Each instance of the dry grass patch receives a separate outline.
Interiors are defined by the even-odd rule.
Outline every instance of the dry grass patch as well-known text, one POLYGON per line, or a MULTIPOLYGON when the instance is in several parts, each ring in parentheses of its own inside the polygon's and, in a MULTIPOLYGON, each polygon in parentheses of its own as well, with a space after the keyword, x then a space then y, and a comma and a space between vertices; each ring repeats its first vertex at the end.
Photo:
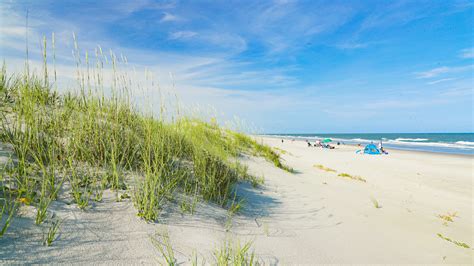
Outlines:
POLYGON ((345 173, 341 173, 337 175, 340 177, 344 177, 350 179, 359 181, 364 182, 365 182, 367 181, 363 178, 359 176, 355 176, 345 173))
POLYGON ((440 237, 440 238, 452 243, 460 247, 467 248, 469 249, 470 247, 468 244, 461 242, 456 241, 442 235, 443 234, 438 233, 437 236, 440 237))
POLYGON ((439 214, 438 217, 444 221, 443 225, 447 225, 447 222, 454 222, 454 218, 457 217, 457 212, 449 212, 445 214, 439 214))
POLYGON ((312 166, 314 167, 327 172, 336 172, 334 173, 338 172, 334 169, 326 167, 323 165, 319 164, 316 164, 312 166))

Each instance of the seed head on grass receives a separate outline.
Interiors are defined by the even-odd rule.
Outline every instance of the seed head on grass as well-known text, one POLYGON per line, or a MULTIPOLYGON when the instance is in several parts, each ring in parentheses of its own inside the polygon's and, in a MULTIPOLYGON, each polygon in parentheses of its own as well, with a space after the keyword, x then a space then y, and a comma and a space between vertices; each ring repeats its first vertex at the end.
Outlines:
MULTIPOLYGON (((131 91, 142 86, 133 82, 121 62, 126 64, 126 59, 119 60, 111 50, 110 56, 105 56, 101 47, 96 48, 94 68, 89 52, 82 55, 74 33, 73 54, 76 65, 77 86, 74 92, 58 94, 48 79, 54 77, 54 87, 58 86, 56 71, 48 71, 47 39, 43 37, 43 75, 31 76, 27 63, 24 75, 7 77, 5 63, 0 72, 0 108, 2 112, 0 119, 0 141, 11 144, 16 162, 9 167, 0 169, 0 173, 5 173, 18 191, 12 202, 32 203, 37 209, 37 225, 44 221, 51 202, 56 200, 59 189, 65 184, 78 207, 82 209, 93 208, 90 200, 101 201, 104 190, 111 189, 124 196, 129 195, 140 216, 149 221, 156 220, 164 204, 171 203, 176 193, 181 193, 225 206, 231 201, 234 187, 240 181, 246 181, 255 186, 262 184, 264 180, 249 175, 246 167, 238 163, 238 157, 243 154, 253 154, 264 158, 285 171, 294 172, 292 168, 286 165, 278 153, 270 147, 242 133, 220 127, 215 119, 209 121, 182 114, 176 102, 176 113, 169 111, 174 103, 160 96, 159 117, 146 107, 149 102, 139 105, 131 91), (136 180, 127 179, 126 173, 136 173, 136 180), (127 185, 129 181, 137 181, 131 189, 127 185)), ((56 57, 54 49, 57 45, 53 36, 53 65, 56 57)), ((157 89, 152 79, 147 89, 157 89)), ((232 212, 239 210, 236 203, 232 212)))

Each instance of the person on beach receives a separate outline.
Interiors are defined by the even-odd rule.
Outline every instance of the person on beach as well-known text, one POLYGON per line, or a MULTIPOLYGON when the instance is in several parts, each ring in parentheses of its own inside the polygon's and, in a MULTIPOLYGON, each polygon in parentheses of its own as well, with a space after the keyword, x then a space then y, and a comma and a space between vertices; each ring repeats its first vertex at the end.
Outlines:
POLYGON ((381 139, 378 147, 381 153, 384 154, 388 154, 388 153, 384 148, 382 142, 382 141, 381 139))
POLYGON ((331 149, 335 149, 335 147, 330 145, 331 144, 322 144, 324 145, 323 148, 331 149))

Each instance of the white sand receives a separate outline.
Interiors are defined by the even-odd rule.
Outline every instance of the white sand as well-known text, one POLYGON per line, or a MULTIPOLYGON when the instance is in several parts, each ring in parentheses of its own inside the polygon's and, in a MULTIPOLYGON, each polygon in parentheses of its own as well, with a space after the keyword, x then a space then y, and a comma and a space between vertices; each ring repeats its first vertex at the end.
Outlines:
POLYGON ((242 214, 233 218, 230 232, 226 232, 227 213, 213 204, 199 204, 196 215, 181 215, 177 210, 166 210, 158 224, 147 224, 136 217, 136 212, 129 201, 115 202, 113 194, 107 194, 103 202, 84 212, 62 201, 56 202, 51 209, 59 216, 65 218, 60 235, 52 247, 41 247, 41 228, 33 225, 34 217, 24 208, 24 217, 15 219, 7 235, 0 239, 0 263, 155 264, 162 261, 159 251, 151 244, 150 237, 157 232, 167 231, 179 262, 188 264, 194 250, 202 260, 212 261, 212 251, 226 239, 245 241, 252 240, 256 253, 268 263, 293 264, 398 264, 402 263, 419 264, 473 264, 473 157, 399 151, 391 150, 388 156, 355 155, 356 146, 338 146, 336 150, 308 148, 304 142, 295 142, 266 138, 263 142, 288 151, 283 156, 287 164, 298 170, 297 174, 286 173, 260 158, 242 158, 252 173, 266 177, 264 187, 255 189, 246 184, 239 186, 239 194, 248 197, 242 214), (360 176, 366 179, 366 183, 337 176, 335 172, 328 172, 315 168, 313 164, 320 164, 343 173, 360 176), (456 211, 458 217, 444 225, 438 215, 456 211), (471 250, 463 248, 438 237, 437 233, 471 246, 471 250), (382 207, 375 208, 370 198, 376 199, 382 207))

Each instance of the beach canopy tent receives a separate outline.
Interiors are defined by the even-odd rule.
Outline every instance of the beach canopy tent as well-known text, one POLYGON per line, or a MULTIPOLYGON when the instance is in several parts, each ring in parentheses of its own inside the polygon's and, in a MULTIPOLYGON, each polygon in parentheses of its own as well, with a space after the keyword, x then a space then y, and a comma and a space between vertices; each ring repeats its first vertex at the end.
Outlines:
POLYGON ((327 139, 322 140, 322 143, 326 143, 331 142, 333 141, 329 138, 325 138, 327 139))
POLYGON ((369 144, 365 146, 364 150, 364 154, 381 154, 381 151, 376 147, 377 146, 373 144, 369 144))

